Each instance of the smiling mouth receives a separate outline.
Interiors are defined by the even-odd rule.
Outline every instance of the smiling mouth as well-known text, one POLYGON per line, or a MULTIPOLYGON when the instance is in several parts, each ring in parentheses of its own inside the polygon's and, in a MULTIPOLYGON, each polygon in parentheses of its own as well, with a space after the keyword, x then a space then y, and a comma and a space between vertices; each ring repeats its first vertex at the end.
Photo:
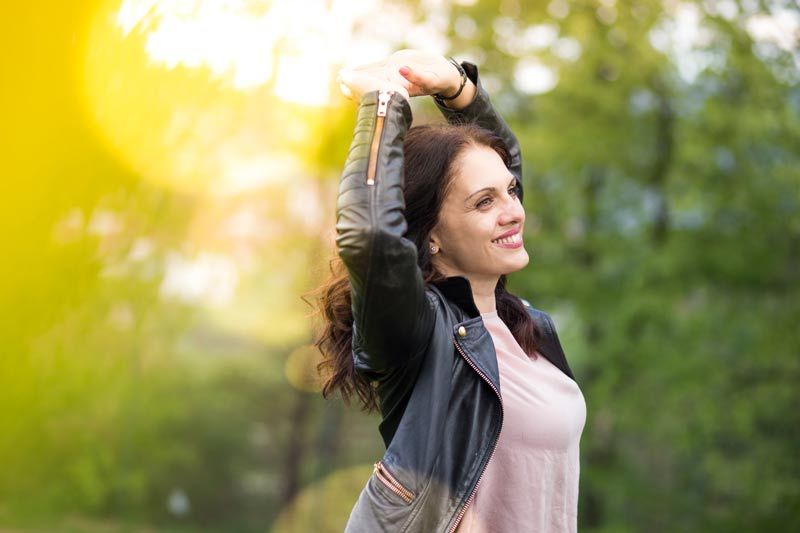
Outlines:
POLYGON ((521 232, 501 239, 497 239, 490 241, 497 244, 517 244, 522 242, 521 232))

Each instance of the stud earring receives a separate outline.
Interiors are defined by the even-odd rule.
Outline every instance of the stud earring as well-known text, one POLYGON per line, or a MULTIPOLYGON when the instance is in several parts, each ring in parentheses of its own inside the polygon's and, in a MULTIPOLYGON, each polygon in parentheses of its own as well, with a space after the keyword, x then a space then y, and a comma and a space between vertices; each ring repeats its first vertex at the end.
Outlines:
POLYGON ((437 253, 439 249, 435 244, 431 244, 430 247, 430 252, 433 254, 437 253))

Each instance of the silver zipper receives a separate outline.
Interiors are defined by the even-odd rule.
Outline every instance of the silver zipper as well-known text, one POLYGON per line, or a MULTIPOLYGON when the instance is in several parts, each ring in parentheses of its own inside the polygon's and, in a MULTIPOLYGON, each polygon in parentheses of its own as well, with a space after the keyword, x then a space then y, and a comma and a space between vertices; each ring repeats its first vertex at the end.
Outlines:
POLYGON ((384 117, 386 116, 389 101, 394 91, 389 91, 381 90, 380 92, 379 90, 378 101, 377 116, 384 117))
POLYGON ((490 386, 497 396, 500 402, 501 414, 500 428, 497 433, 489 458, 485 464, 483 469, 467 501, 459 513, 452 527, 450 528, 449 533, 453 533, 456 529, 472 500, 489 463, 490 463, 495 451, 499 437, 502 428, 504 415, 502 399, 500 393, 491 381, 467 356, 455 338, 453 338, 453 342, 457 350, 460 354, 467 362, 490 386))
POLYGON ((388 488, 403 499, 406 503, 410 504, 414 498, 414 494, 403 486, 389 471, 384 464, 380 460, 374 463, 374 471, 378 479, 388 488))
POLYGON ((367 175, 367 185, 374 185, 377 169, 377 162, 379 149, 380 145, 381 137, 388 108, 388 104, 394 91, 389 91, 381 90, 378 94, 378 103, 376 115, 376 121, 373 139, 371 144, 367 175))

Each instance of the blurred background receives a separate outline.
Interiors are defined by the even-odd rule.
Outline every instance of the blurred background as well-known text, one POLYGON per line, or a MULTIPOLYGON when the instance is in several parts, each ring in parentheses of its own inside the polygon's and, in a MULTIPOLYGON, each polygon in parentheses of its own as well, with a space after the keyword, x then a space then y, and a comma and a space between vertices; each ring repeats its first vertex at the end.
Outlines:
MULTIPOLYGON (((334 252, 335 192, 354 126, 355 105, 341 96, 333 81, 339 68, 377 60, 403 47, 429 48, 479 65, 483 84, 522 142, 529 268, 512 276, 510 289, 552 314, 587 403, 587 423, 582 437, 579 529, 593 532, 800 531, 800 8, 792 1, 567 0, 353 1, 320 0, 85 0, 7 4, 0 22, 3 192, 0 207, 0 532, 219 531, 340 532, 375 460, 383 455, 377 416, 320 396, 312 308, 300 298, 323 280, 334 252)), ((412 103, 417 122, 442 120, 428 97, 412 103)))

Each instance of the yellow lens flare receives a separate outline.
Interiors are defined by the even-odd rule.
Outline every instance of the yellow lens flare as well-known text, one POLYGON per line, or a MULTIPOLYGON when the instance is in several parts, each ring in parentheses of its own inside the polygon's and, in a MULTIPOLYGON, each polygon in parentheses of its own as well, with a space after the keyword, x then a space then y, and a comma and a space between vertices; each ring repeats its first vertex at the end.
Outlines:
POLYGON ((309 1, 300 4, 284 0, 252 4, 229 0, 201 0, 177 2, 162 0, 107 0, 99 6, 90 24, 83 64, 79 66, 85 110, 112 151, 138 175, 157 184, 192 194, 225 195, 280 182, 303 167, 303 154, 315 143, 315 132, 324 127, 326 110, 343 104, 332 74, 348 61, 360 61, 365 52, 384 53, 370 43, 354 39, 353 24, 376 9, 379 2, 309 1))

